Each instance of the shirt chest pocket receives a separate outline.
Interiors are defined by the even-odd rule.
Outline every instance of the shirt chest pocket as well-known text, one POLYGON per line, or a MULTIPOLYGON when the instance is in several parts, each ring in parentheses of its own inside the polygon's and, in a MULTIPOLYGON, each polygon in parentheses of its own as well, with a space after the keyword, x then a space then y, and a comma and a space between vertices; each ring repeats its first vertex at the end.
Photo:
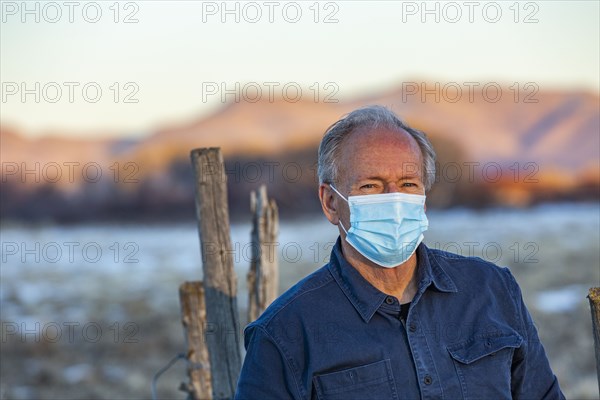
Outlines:
POLYGON ((473 338, 467 341, 451 345, 447 347, 454 364, 461 386, 464 399, 486 399, 490 398, 499 399, 511 399, 511 367, 514 350, 522 345, 523 339, 516 333, 473 338))
POLYGON ((334 372, 313 376, 313 383, 318 399, 324 400, 381 399, 398 399, 389 358, 373 363, 354 367, 334 372))

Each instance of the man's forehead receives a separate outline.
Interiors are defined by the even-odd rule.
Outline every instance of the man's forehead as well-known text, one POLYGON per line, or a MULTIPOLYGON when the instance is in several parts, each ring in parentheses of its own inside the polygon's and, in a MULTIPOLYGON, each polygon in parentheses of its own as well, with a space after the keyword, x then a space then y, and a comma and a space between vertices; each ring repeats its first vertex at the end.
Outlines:
POLYGON ((340 162, 339 168, 341 173, 350 175, 355 179, 380 178, 393 177, 397 178, 404 177, 420 177, 422 168, 421 151, 415 139, 408 133, 399 129, 370 129, 351 133, 341 147, 340 162))
POLYGON ((421 177, 421 163, 414 160, 409 161, 398 159, 391 163, 385 163, 387 164, 380 163, 364 164, 359 168, 354 168, 350 169, 351 175, 358 179, 379 179, 392 176, 393 175, 396 179, 407 178, 421 177))
POLYGON ((359 131, 353 132, 344 140, 340 149, 340 156, 351 160, 358 158, 389 158, 408 161, 420 161, 421 157, 421 152, 417 142, 409 133, 399 128, 397 129, 377 128, 379 129, 363 129, 359 131))

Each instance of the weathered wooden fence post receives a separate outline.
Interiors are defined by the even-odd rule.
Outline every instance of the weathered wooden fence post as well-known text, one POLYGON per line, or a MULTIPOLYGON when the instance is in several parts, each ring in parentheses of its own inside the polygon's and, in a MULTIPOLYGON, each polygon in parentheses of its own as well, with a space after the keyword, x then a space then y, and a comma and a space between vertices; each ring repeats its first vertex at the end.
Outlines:
POLYGON ((207 327, 205 334, 210 359, 213 395, 214 399, 228 399, 233 398, 241 366, 240 335, 237 302, 237 280, 233 266, 233 262, 228 209, 226 178, 222 155, 219 148, 203 148, 192 150, 191 157, 196 183, 196 207, 203 267, 203 277, 207 318, 207 327))
POLYGON ((589 289, 588 297, 590 304, 592 320, 592 325, 595 347, 596 369, 599 388, 599 396, 600 394, 600 287, 594 287, 589 289))
POLYGON ((278 210, 275 201, 268 199, 265 185, 261 185, 257 193, 252 190, 251 195, 251 209, 253 216, 253 226, 251 235, 252 249, 252 256, 251 265, 247 277, 249 299, 248 308, 248 322, 254 321, 277 296, 279 278, 277 256, 275 248, 278 232, 278 210))
POLYGON ((206 314, 204 292, 202 281, 196 281, 194 282, 185 282, 180 285, 179 292, 181 308, 182 320, 188 350, 187 354, 189 383, 182 385, 183 389, 189 393, 189 400, 212 399, 212 389, 209 357, 208 352, 203 334, 203 329, 206 325, 206 314))

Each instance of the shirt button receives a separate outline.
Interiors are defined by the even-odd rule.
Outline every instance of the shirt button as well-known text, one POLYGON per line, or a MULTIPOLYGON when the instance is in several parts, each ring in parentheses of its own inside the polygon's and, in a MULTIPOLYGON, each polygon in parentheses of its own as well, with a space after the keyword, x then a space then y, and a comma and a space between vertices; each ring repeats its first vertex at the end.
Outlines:
POLYGON ((409 327, 409 331, 411 332, 415 332, 417 329, 415 324, 411 324, 409 327))
POLYGON ((431 384, 433 380, 431 376, 429 375, 425 375, 424 380, 423 379, 424 384, 429 385, 431 384))
POLYGON ((390 296, 387 296, 385 300, 385 302, 389 305, 390 305, 394 304, 394 298, 390 296))

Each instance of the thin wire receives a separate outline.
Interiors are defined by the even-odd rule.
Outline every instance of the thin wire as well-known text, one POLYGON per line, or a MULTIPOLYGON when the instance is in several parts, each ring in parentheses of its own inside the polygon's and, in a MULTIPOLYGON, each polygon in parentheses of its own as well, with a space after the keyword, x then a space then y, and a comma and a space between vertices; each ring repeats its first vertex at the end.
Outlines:
POLYGON ((187 359, 186 355, 183 353, 179 353, 170 360, 168 364, 163 367, 158 371, 157 371, 153 377, 152 382, 152 398, 153 400, 157 400, 157 392, 156 385, 157 387, 157 382, 161 375, 174 365, 179 359, 187 359))

